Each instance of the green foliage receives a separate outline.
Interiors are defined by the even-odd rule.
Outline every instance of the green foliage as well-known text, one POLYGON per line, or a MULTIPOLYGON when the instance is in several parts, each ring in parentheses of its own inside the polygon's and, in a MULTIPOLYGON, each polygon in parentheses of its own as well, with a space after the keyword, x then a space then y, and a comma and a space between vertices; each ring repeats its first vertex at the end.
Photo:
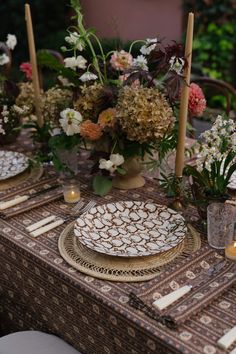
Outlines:
POLYGON ((234 84, 236 84, 234 68, 235 57, 236 39, 235 35, 236 29, 236 9, 234 0, 221 0, 209 1, 209 3, 203 0, 184 0, 183 4, 187 12, 192 11, 196 14, 195 25, 194 43, 193 46, 194 50, 193 55, 193 69, 199 73, 234 84))
POLYGON ((50 138, 49 143, 50 148, 54 151, 60 149, 66 150, 70 150, 74 147, 80 144, 81 140, 81 139, 80 135, 76 134, 71 136, 67 136, 65 133, 61 133, 61 134, 53 136, 50 138))
POLYGON ((167 197, 172 197, 179 196, 181 191, 183 190, 184 186, 183 180, 175 175, 175 173, 171 173, 168 175, 165 174, 161 172, 161 174, 160 172, 161 178, 158 179, 160 183, 160 187, 163 188, 166 193, 167 197))
MULTIPOLYGON (((38 49, 47 48, 57 50, 63 41, 67 31, 61 29, 68 28, 70 21, 70 9, 67 1, 60 1, 56 2, 53 0, 29 0, 28 2, 31 7, 32 20, 33 24, 36 48, 38 49)), ((18 79, 19 73, 18 68, 21 63, 29 60, 29 56, 24 9, 24 3, 20 0, 9 0, 5 1, 0 1, 1 35, 1 38, 4 42, 8 33, 15 34, 17 37, 18 43, 13 54, 13 65, 15 66, 14 70, 16 78, 18 79)))
POLYGON ((229 183, 230 179, 232 175, 236 169, 236 163, 233 163, 235 156, 234 152, 230 151, 227 156, 225 160, 220 160, 212 162, 210 167, 210 171, 204 167, 200 173, 194 166, 187 165, 184 170, 184 174, 187 176, 192 176, 194 180, 197 184, 202 189, 206 196, 215 197, 219 198, 227 194, 227 187, 229 183))

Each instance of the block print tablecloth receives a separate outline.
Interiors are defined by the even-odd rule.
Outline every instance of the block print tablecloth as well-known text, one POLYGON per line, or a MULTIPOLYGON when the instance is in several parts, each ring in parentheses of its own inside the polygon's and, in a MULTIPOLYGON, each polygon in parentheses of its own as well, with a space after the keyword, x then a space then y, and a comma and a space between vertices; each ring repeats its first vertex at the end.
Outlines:
MULTIPOLYGON (((84 354, 114 354, 171 353, 216 354, 227 353, 217 347, 215 343, 227 330, 236 324, 236 286, 228 290, 204 310, 181 325, 177 331, 172 331, 150 319, 140 312, 128 306, 128 292, 145 289, 145 283, 116 283, 95 279, 79 272, 72 268, 61 258, 57 248, 58 237, 65 226, 61 226, 33 240, 25 231, 24 227, 33 222, 47 216, 51 213, 65 212, 70 206, 66 205, 61 201, 56 201, 49 204, 12 218, 8 220, 0 220, 0 253, 1 275, 0 289, 2 308, 1 318, 2 326, 9 330, 15 330, 38 329, 58 335, 70 343, 84 354)), ((125 199, 144 200, 153 200, 160 203, 166 202, 155 184, 149 180, 144 188, 132 191, 115 191, 104 198, 95 197, 88 190, 88 183, 89 175, 82 172, 82 195, 87 200, 92 198, 101 203, 125 199)), ((80 164, 81 170, 88 164, 81 160, 80 164)), ((194 210, 187 210, 188 214, 195 218, 194 210)))

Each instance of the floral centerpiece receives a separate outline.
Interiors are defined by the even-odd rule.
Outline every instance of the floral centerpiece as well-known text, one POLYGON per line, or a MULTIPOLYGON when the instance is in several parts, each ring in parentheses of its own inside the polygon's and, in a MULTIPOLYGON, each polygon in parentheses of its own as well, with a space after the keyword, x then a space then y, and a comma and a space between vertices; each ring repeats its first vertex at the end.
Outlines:
MULTIPOLYGON (((230 182, 232 175, 236 170, 236 123, 234 120, 218 115, 211 129, 204 132, 201 136, 203 140, 199 143, 196 164, 195 166, 186 166, 185 170, 185 174, 192 177, 197 189, 201 191, 199 203, 200 202, 206 206, 210 200, 225 200, 229 197, 227 192, 227 188, 230 182)), ((194 191, 199 200, 199 196, 195 187, 194 191)))
POLYGON ((129 175, 129 166, 136 160, 136 165, 142 163, 152 163, 154 159, 153 152, 157 150, 160 159, 176 145, 176 121, 175 117, 178 110, 181 87, 184 81, 183 70, 187 62, 183 54, 183 47, 175 42, 166 44, 159 38, 140 40, 131 43, 127 51, 122 49, 105 52, 99 39, 93 29, 85 29, 83 22, 83 16, 78 1, 72 0, 71 4, 76 14, 77 25, 68 30, 68 35, 65 39, 67 45, 61 48, 66 53, 72 54, 64 59, 64 67, 55 62, 49 55, 41 53, 40 61, 58 72, 62 85, 68 90, 73 91, 73 102, 67 105, 53 121, 52 128, 54 132, 50 144, 52 148, 61 145, 65 146, 70 140, 69 148, 82 142, 91 150, 90 158, 93 162, 92 171, 93 177, 93 186, 96 193, 102 195, 109 191, 117 178, 129 175), (133 55, 134 50, 138 46, 139 54, 133 55))
POLYGON ((66 52, 70 52, 74 55, 64 59, 65 69, 62 74, 64 79, 69 80, 69 84, 73 85, 74 95, 73 106, 69 106, 61 112, 57 127, 61 127, 61 133, 53 137, 54 142, 61 136, 65 138, 80 137, 91 150, 91 157, 93 163, 92 172, 94 176, 93 185, 95 192, 101 195, 107 193, 112 186, 112 178, 127 174, 129 162, 133 159, 144 161, 145 155, 151 155, 156 148, 158 142, 168 140, 172 134, 175 123, 174 109, 178 106, 179 92, 183 78, 182 73, 185 62, 181 45, 174 43, 164 46, 161 40, 155 38, 132 43, 128 51, 121 50, 105 53, 100 41, 93 31, 84 29, 83 16, 77 1, 72 1, 72 5, 76 12, 78 26, 68 31, 68 35, 65 39, 68 46, 61 48, 66 52), (133 57, 132 49, 139 42, 141 47, 139 56, 133 57), (94 42, 99 49, 96 53, 94 42))
MULTIPOLYGON (((2 75, 0 73, 0 144, 4 144, 12 141, 15 137, 16 132, 15 128, 16 128, 20 125, 19 116, 19 112, 21 109, 15 104, 16 98, 19 92, 16 84, 8 79, 4 74, 4 70, 2 75)), ((5 48, 5 52, 0 55, 0 67, 4 68, 4 66, 10 63, 11 57, 11 52, 15 47, 17 43, 16 36, 8 33, 6 43, 4 44, 5 48)), ((1 48, 4 49, 4 47, 1 48)))

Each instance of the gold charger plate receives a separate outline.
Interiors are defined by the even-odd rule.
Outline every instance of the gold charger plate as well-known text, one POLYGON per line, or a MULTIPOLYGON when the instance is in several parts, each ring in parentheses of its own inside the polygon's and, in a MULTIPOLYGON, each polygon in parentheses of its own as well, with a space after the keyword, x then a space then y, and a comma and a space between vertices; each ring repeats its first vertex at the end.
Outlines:
POLYGON ((80 243, 78 239, 74 234, 74 223, 70 223, 64 230, 59 237, 58 244, 59 252, 66 262, 76 269, 88 275, 98 278, 112 281, 127 282, 136 282, 148 280, 153 278, 165 269, 165 265, 171 262, 177 262, 181 259, 185 258, 200 248, 201 244, 200 235, 192 226, 188 225, 188 232, 184 240, 175 247, 167 251, 155 255, 140 257, 125 257, 109 256, 92 250, 80 243))

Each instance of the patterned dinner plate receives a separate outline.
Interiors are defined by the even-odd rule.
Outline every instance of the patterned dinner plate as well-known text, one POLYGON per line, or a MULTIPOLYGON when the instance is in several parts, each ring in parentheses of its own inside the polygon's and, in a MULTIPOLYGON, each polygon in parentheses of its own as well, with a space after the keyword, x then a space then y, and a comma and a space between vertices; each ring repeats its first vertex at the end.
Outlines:
POLYGON ((3 180, 13 177, 23 172, 28 168, 29 164, 28 158, 23 154, 18 152, 1 150, 3 151, 0 151, 0 181, 3 180))
POLYGON ((183 241, 187 231, 184 218, 177 212, 165 206, 147 202, 135 201, 122 201, 120 202, 107 204, 95 207, 82 215, 76 220, 74 231, 80 242, 89 248, 101 253, 114 256, 131 257, 146 256, 166 251, 176 246, 183 241))

